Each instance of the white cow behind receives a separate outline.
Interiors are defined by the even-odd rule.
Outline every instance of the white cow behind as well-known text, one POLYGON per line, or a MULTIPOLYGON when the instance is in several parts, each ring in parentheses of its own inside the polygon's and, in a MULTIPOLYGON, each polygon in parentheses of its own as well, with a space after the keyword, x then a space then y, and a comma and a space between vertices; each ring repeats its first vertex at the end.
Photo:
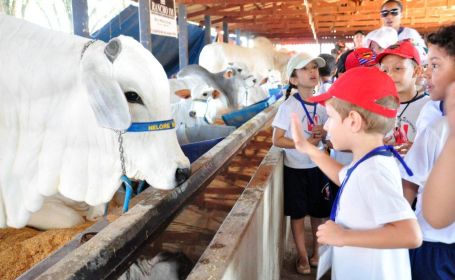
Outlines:
MULTIPOLYGON (((118 137, 114 130, 125 130, 134 122, 147 122, 171 119, 169 89, 164 70, 157 60, 133 38, 121 36, 112 40, 107 44, 98 40, 90 44, 88 39, 48 30, 18 19, 0 14, 0 64, 2 68, 0 81, 0 227, 22 227, 26 225, 31 214, 41 209, 45 198, 59 194, 72 200, 95 206, 108 202, 121 184, 120 178, 122 174, 118 148, 118 137)), ((137 180, 145 180, 155 188, 171 189, 189 176, 189 161, 182 152, 177 141, 175 129, 150 132, 123 133, 126 175, 137 180)))
POLYGON ((269 92, 270 90, 279 88, 283 87, 283 84, 280 71, 274 70, 269 70, 269 72, 267 78, 262 81, 261 82, 259 86, 263 89, 263 91, 267 93, 268 97, 269 96, 269 92))
POLYGON ((213 43, 205 46, 202 50, 199 57, 199 65, 214 73, 222 71, 228 67, 230 63, 243 63, 257 79, 261 80, 267 76, 269 69, 274 69, 282 72, 290 56, 283 52, 276 51, 272 43, 267 39, 262 37, 254 38, 254 47, 250 48, 224 43, 213 43))
POLYGON ((211 85, 207 84, 203 80, 187 77, 181 78, 169 79, 171 95, 171 109, 172 115, 176 122, 178 138, 179 136, 179 126, 188 127, 212 124, 221 113, 228 110, 228 101, 225 95, 211 85))

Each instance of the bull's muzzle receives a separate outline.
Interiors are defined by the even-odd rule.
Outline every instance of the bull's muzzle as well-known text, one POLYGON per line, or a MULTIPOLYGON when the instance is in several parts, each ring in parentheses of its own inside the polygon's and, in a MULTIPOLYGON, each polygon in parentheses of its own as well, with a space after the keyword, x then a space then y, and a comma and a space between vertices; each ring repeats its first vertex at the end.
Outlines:
POLYGON ((190 174, 190 168, 177 168, 175 176, 176 176, 176 180, 178 184, 182 183, 183 182, 188 178, 189 178, 190 174))

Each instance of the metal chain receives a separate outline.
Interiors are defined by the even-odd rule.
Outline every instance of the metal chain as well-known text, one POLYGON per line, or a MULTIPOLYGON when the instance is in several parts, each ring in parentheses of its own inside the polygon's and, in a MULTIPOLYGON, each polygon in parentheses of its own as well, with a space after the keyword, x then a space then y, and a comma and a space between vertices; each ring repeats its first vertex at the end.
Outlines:
POLYGON ((114 131, 118 134, 119 152, 120 156, 121 166, 122 171, 122 175, 126 175, 125 161, 124 154, 123 143, 123 139, 122 134, 126 133, 118 130, 114 131))

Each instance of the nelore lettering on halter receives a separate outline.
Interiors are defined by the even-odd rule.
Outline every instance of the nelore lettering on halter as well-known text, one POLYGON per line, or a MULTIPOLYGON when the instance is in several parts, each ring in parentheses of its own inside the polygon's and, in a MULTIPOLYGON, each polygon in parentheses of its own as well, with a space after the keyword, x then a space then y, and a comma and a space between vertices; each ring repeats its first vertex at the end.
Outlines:
POLYGON ((132 123, 130 127, 128 128, 126 132, 148 132, 173 129, 176 127, 174 119, 168 119, 170 120, 166 120, 151 122, 140 122, 132 123))

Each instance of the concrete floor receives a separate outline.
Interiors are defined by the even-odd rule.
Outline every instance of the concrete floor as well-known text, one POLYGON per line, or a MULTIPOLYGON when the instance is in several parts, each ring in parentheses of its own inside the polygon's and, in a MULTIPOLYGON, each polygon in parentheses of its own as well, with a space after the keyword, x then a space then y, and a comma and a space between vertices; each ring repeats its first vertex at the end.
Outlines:
MULTIPOLYGON (((295 244, 292 237, 291 232, 288 237, 287 244, 287 248, 285 252, 284 260, 281 275, 281 280, 312 280, 316 279, 317 267, 312 267, 311 275, 302 275, 296 272, 295 266, 295 262, 297 254, 295 244)), ((312 238, 310 222, 309 217, 305 217, 305 240, 307 247, 308 252, 311 257, 312 254, 312 238)), ((330 271, 320 279, 327 280, 331 280, 330 271)))

